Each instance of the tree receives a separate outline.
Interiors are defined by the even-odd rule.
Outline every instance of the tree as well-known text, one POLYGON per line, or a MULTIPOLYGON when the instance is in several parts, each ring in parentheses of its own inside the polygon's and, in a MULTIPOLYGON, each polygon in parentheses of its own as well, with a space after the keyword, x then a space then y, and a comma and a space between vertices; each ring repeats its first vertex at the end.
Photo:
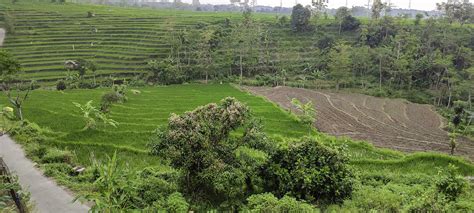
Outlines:
POLYGON ((372 19, 374 19, 376 20, 380 18, 383 11, 387 8, 387 4, 381 2, 383 1, 379 0, 374 0, 372 7, 372 19))
POLYGON ((340 24, 340 30, 345 31, 354 31, 358 29, 361 24, 361 22, 356 18, 350 15, 345 17, 344 17, 340 24))
POLYGON ((336 19, 339 23, 339 34, 341 34, 342 28, 342 24, 343 22, 346 17, 350 16, 350 10, 346 7, 341 7, 337 9, 335 17, 336 19))
POLYGON ((420 13, 417 13, 415 19, 415 25, 419 25, 421 21, 424 17, 424 15, 420 13))
POLYGON ((167 127, 158 129, 150 140, 151 153, 169 159, 172 166, 182 172, 181 184, 186 195, 196 202, 210 202, 216 205, 226 201, 225 205, 230 207, 241 201, 246 194, 257 189, 256 185, 263 183, 257 173, 259 168, 263 166, 264 160, 253 155, 249 155, 247 150, 252 149, 256 151, 261 147, 267 147, 265 142, 266 138, 257 124, 251 121, 250 112, 248 107, 233 98, 225 98, 218 104, 209 104, 198 108, 193 111, 180 115, 172 114, 167 127), (242 137, 234 137, 230 134, 240 128, 244 128, 244 133, 242 137))
POLYGON ((258 40, 258 33, 257 31, 261 29, 254 20, 250 9, 243 12, 243 18, 241 22, 235 30, 233 41, 233 46, 238 57, 236 63, 238 64, 240 73, 240 85, 243 81, 244 69, 248 71, 249 76, 251 71, 251 66, 255 64, 255 60, 256 56, 255 51, 259 49, 254 47, 258 40))
POLYGON ((310 101, 305 104, 302 103, 302 102, 295 98, 293 98, 291 102, 294 107, 301 111, 302 114, 298 116, 300 121, 301 122, 306 125, 309 126, 309 132, 311 132, 311 128, 313 124, 316 120, 316 110, 313 106, 313 103, 310 101))
POLYGON ((2 83, 2 90, 7 97, 11 105, 15 108, 15 112, 18 119, 23 120, 23 114, 22 110, 23 104, 27 99, 30 91, 32 89, 32 85, 28 85, 25 90, 22 91, 23 83, 19 78, 18 80, 18 74, 22 71, 20 63, 16 61, 10 53, 4 50, 0 50, 0 80, 2 83), (13 90, 17 90, 15 94, 11 94, 13 90))
POLYGON ((286 195, 311 202, 321 202, 326 203, 341 202, 346 198, 351 196, 354 187, 353 174, 348 165, 348 158, 341 148, 329 148, 311 138, 304 138, 298 142, 291 143, 286 147, 282 147, 272 154, 268 163, 264 168, 266 174, 265 179, 268 185, 268 190, 272 191, 278 198, 286 195))
POLYGON ((84 126, 83 130, 94 129, 97 127, 97 121, 102 122, 106 125, 111 125, 109 126, 117 127, 118 124, 119 123, 109 118, 105 114, 95 107, 92 104, 92 100, 85 103, 87 104, 82 105, 78 103, 74 102, 72 103, 78 108, 79 108, 86 123, 85 128, 84 126))
POLYGON ((148 77, 148 81, 156 82, 167 85, 167 84, 178 83, 181 81, 181 74, 178 70, 176 63, 171 59, 173 58, 168 58, 161 61, 154 60, 150 60, 147 65, 147 68, 150 73, 150 76, 148 77))
POLYGON ((442 11, 449 21, 451 24, 454 20, 458 22, 462 25, 469 21, 474 21, 474 8, 473 4, 468 2, 469 1, 451 0, 446 1, 448 2, 437 3, 437 10, 442 11))
POLYGON ((351 66, 352 62, 351 55, 351 47, 342 43, 340 43, 333 47, 329 53, 329 57, 330 61, 328 66, 329 68, 329 73, 332 78, 336 83, 336 89, 339 90, 341 82, 347 82, 347 79, 351 79, 351 66))
POLYGON ((392 62, 392 53, 389 47, 378 47, 380 48, 376 48, 374 52, 376 61, 378 62, 378 70, 379 88, 381 91, 382 87, 382 84, 386 73, 391 71, 390 69, 390 65, 392 62))
POLYGON ((326 8, 329 1, 330 0, 312 0, 312 6, 315 7, 317 17, 318 16, 324 11, 325 7, 326 8))
POLYGON ((301 4, 297 4, 297 5, 293 7, 293 10, 291 16, 291 27, 294 32, 302 32, 306 31, 310 28, 309 25, 309 21, 311 17, 311 11, 307 8, 303 7, 301 4))

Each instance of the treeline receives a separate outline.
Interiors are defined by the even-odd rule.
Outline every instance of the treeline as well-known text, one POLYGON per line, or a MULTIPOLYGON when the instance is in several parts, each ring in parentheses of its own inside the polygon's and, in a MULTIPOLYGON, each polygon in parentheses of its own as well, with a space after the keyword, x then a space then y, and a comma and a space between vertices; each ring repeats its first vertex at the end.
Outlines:
POLYGON ((199 23, 190 29, 172 30, 169 43, 172 49, 167 60, 152 60, 147 63, 152 74, 149 79, 165 84, 176 83, 196 79, 228 80, 269 85, 283 85, 289 82, 298 82, 302 85, 309 85, 312 80, 331 82, 334 87, 376 89, 383 94, 400 90, 425 92, 433 99, 429 102, 436 105, 451 106, 455 100, 463 100, 471 105, 473 86, 474 41, 472 25, 467 24, 473 20, 472 4, 464 3, 460 9, 447 4, 439 5, 439 9, 444 11, 446 16, 442 18, 425 18, 420 14, 414 19, 384 16, 389 8, 387 5, 374 3, 371 20, 361 21, 351 15, 351 11, 344 7, 338 9, 335 19, 329 20, 310 8, 299 5, 295 6, 291 18, 285 16, 276 18, 274 22, 257 20, 250 10, 246 10, 240 20, 223 20, 212 23, 199 23), (302 44, 312 44, 300 47, 300 42, 292 44, 286 37, 298 37, 302 44), (253 81, 244 80, 258 77, 253 81))

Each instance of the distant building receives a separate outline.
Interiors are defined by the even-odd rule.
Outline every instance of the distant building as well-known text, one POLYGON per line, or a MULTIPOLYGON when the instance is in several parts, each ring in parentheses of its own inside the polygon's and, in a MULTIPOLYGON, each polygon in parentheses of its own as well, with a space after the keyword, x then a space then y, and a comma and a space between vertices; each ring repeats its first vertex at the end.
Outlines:
POLYGON ((200 5, 200 1, 198 0, 193 0, 192 3, 193 6, 199 6, 200 5))

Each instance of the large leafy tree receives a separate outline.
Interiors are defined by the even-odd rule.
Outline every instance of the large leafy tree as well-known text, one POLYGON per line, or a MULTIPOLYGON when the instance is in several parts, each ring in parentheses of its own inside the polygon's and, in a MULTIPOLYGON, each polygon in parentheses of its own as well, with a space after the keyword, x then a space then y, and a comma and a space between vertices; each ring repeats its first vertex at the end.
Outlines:
POLYGON ((249 108, 233 98, 225 98, 218 104, 211 104, 203 106, 182 115, 171 115, 167 129, 159 129, 151 140, 151 149, 153 154, 162 156, 170 160, 171 165, 182 172, 181 183, 186 195, 195 202, 210 202, 216 205, 222 204, 231 207, 238 204, 248 193, 258 191, 262 182, 257 173, 258 167, 263 165, 265 154, 257 149, 262 148, 268 148, 265 144, 266 137, 261 132, 260 126, 251 121, 249 108), (239 128, 245 129, 242 137, 232 137, 231 133, 239 128))
POLYGON ((293 9, 291 17, 291 27, 293 31, 298 32, 300 32, 307 31, 309 28, 310 30, 309 23, 311 16, 311 12, 308 8, 304 7, 300 4, 297 4, 297 5, 293 7, 293 9))

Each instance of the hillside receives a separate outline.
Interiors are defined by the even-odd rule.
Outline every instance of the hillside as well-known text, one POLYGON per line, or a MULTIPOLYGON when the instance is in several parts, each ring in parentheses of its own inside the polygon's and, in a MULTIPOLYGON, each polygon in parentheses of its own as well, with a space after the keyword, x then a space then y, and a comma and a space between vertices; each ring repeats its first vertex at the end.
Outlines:
MULTIPOLYGON (((241 12, 206 12, 81 4, 60 1, 0 0, 0 27, 6 30, 5 42, 0 51, 0 110, 0 130, 21 145, 26 155, 47 176, 76 193, 78 200, 90 204, 91 212, 165 211, 172 212, 472 212, 474 208, 474 189, 471 184, 474 174, 474 142, 465 138, 473 137, 472 94, 474 90, 474 25, 451 17, 392 17, 384 15, 391 9, 378 0, 371 19, 359 19, 347 8, 338 8, 336 17, 314 16, 314 11, 299 4, 294 7, 291 18, 253 12, 249 7, 241 12)), ((5 191, 0 181, 0 212, 5 191)), ((472 4, 462 4, 468 9, 474 9, 472 4)))
MULTIPOLYGON (((26 3, 21 2, 13 5, 6 2, 0 9, 5 23, 5 18, 14 27, 8 33, 5 43, 5 48, 13 53, 23 66, 25 72, 22 77, 40 81, 54 81, 65 78, 64 61, 82 58, 94 61, 98 67, 97 75, 106 76, 132 75, 145 72, 147 61, 153 58, 166 58, 170 53, 170 37, 172 33, 186 28, 192 29, 201 24, 211 24, 223 22, 228 17, 232 22, 241 18, 241 13, 224 13, 160 10, 70 4, 26 3), (87 17, 89 12, 94 13, 94 17, 87 17)), ((292 48, 287 49, 286 54, 295 54, 302 47, 308 46, 311 42, 294 37, 284 36, 289 33, 282 29, 275 32, 275 36, 283 36, 283 42, 292 48)), ((257 19, 265 21, 273 21, 275 17, 263 14, 256 14, 257 19)), ((285 60, 293 60, 287 57, 281 57, 285 60)), ((295 60, 304 61, 304 57, 295 60)), ((295 65, 299 61, 293 61, 295 65)))

